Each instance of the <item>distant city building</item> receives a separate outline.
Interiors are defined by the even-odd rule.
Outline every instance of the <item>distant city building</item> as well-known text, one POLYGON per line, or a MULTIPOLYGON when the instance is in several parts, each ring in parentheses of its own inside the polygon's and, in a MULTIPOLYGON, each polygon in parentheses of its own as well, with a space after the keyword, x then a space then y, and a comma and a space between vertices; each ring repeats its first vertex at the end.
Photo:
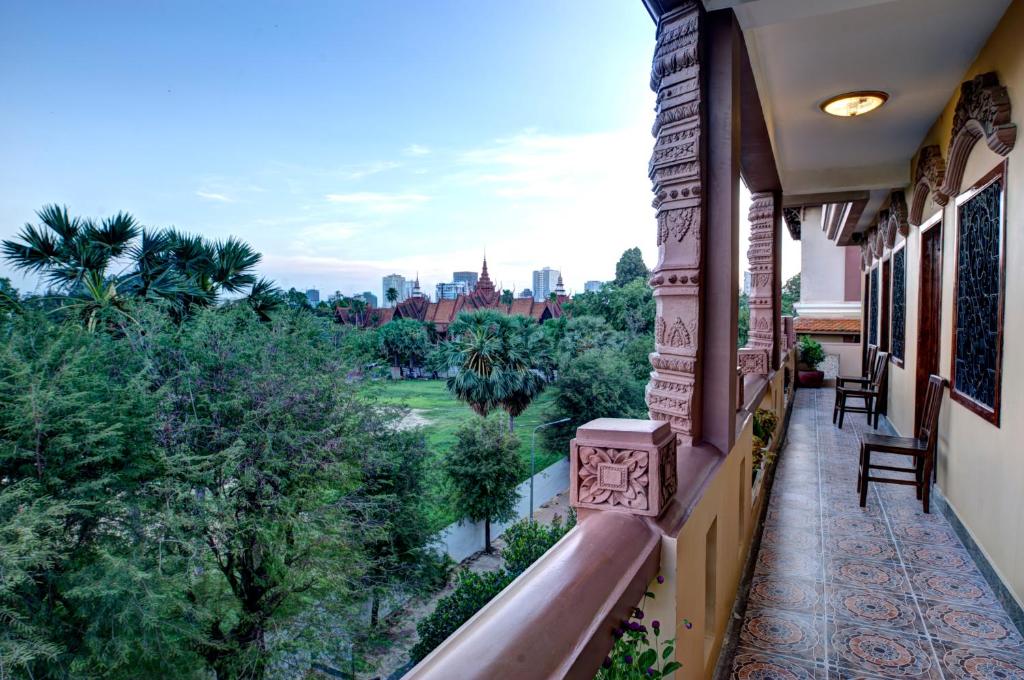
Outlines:
POLYGON ((376 295, 369 291, 364 291, 364 292, 354 297, 362 298, 366 302, 368 306, 373 307, 378 307, 378 299, 376 295))
POLYGON ((545 267, 540 270, 533 271, 533 287, 534 299, 537 301, 547 300, 552 292, 555 292, 557 282, 560 276, 560 272, 549 267, 545 267))
POLYGON ((457 281, 436 284, 436 300, 449 299, 455 299, 461 294, 469 294, 473 289, 468 286, 466 281, 457 281))
POLYGON ((524 288, 519 295, 519 298, 533 298, 533 291, 529 288, 524 288))
POLYGON ((403 287, 402 296, 400 296, 400 301, 408 300, 413 297, 413 293, 415 288, 415 284, 414 281, 408 280, 404 282, 403 287))
POLYGON ((458 271, 453 273, 453 283, 464 283, 466 287, 466 292, 470 292, 475 289, 478 281, 478 273, 473 271, 458 271))
POLYGON ((585 292, 599 292, 603 286, 604 282, 595 280, 592 280, 585 282, 584 287, 585 292))
POLYGON ((749 296, 751 292, 752 284, 752 279, 750 271, 744 271, 743 276, 743 293, 749 296))
POLYGON ((319 304, 320 300, 320 291, 316 289, 307 289, 305 293, 307 300, 311 306, 315 306, 319 304))
POLYGON ((406 288, 406 281, 405 277, 397 274, 391 274, 382 278, 382 298, 387 306, 391 307, 398 303, 403 301, 409 297, 406 288), (397 300, 393 303, 389 302, 387 296, 387 291, 393 287, 398 294, 397 300))
POLYGON ((411 298, 424 298, 428 297, 422 293, 418 276, 417 272, 416 278, 413 283, 411 292, 409 296, 411 298))

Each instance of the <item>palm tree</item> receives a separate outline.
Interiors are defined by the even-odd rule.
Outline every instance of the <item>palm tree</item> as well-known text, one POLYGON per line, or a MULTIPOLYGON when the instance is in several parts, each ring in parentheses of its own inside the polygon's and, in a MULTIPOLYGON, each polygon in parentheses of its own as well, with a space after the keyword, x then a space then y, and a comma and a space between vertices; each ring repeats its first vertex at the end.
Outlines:
POLYGON ((448 389, 456 398, 467 403, 477 413, 483 417, 496 408, 504 409, 509 415, 509 432, 514 429, 514 418, 522 414, 546 386, 543 368, 550 355, 545 337, 531 320, 524 317, 510 317, 491 311, 477 311, 460 315, 449 329, 450 340, 442 345, 439 351, 447 368, 456 368, 456 372, 447 382, 448 389))
POLYGON ((394 306, 398 299, 399 295, 397 289, 393 287, 389 287, 385 293, 385 298, 389 305, 394 306))
POLYGON ((16 239, 2 242, 3 255, 19 270, 41 274, 63 301, 62 308, 80 308, 83 320, 93 329, 102 310, 114 310, 125 315, 129 297, 162 298, 171 302, 179 318, 186 316, 193 306, 208 306, 216 303, 221 293, 246 294, 246 298, 261 317, 281 303, 270 281, 257 280, 253 271, 262 258, 249 245, 233 237, 213 243, 172 228, 153 231, 141 228, 130 214, 119 213, 98 223, 90 219, 71 218, 65 206, 49 205, 38 211, 39 225, 26 224, 16 239), (127 261, 125 269, 115 274, 110 270, 120 257, 127 261))

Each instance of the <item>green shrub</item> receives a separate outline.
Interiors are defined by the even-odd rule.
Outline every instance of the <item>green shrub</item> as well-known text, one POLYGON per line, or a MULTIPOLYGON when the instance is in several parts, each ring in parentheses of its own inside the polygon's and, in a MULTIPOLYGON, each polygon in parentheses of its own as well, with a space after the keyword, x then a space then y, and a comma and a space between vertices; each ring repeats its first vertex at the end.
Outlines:
POLYGON ((453 592, 440 600, 432 613, 417 624, 418 641, 410 653, 412 660, 417 663, 426 656, 495 596, 515 578, 506 571, 501 570, 492 572, 478 573, 468 571, 460 573, 459 582, 453 592))
POLYGON ((515 577, 523 572, 574 527, 576 523, 575 511, 571 511, 568 520, 563 524, 561 517, 557 515, 550 526, 525 520, 518 522, 507 529, 503 536, 506 546, 502 551, 506 569, 515 577))
POLYGON ((814 369, 825 359, 825 354, 821 344, 809 336, 804 335, 800 339, 800 358, 803 363, 814 369))
POLYGON ((774 435, 778 424, 778 417, 773 411, 766 409, 760 408, 755 411, 753 422, 753 431, 754 435, 760 438, 766 445, 774 435))

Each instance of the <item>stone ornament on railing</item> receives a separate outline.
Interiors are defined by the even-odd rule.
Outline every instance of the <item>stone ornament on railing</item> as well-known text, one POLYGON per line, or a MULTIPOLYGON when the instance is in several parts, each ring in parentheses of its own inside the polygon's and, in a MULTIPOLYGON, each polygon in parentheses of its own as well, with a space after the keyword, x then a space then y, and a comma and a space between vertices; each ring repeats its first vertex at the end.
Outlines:
POLYGON ((616 511, 655 517, 659 516, 675 493, 677 485, 676 460, 676 438, 667 422, 627 419, 597 419, 579 428, 570 448, 570 502, 574 508, 616 511))
POLYGON ((738 366, 744 375, 750 374, 765 375, 769 374, 769 350, 746 347, 738 349, 737 360, 738 366))

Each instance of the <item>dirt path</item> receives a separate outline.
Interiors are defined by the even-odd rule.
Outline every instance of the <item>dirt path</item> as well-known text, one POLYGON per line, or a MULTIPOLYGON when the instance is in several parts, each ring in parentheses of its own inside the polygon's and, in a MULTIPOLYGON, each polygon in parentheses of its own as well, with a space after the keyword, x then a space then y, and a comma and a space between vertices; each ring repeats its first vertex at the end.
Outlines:
POLYGON ((406 430, 418 427, 430 425, 433 421, 423 415, 428 412, 424 409, 418 409, 414 408, 399 422, 397 428, 400 430, 406 430))
MULTIPOLYGON (((416 598, 403 608, 389 615, 387 623, 390 627, 386 634, 391 641, 390 647, 378 657, 369 659, 375 666, 374 671, 359 675, 362 679, 378 678, 387 679, 406 665, 409 660, 409 652, 418 640, 416 629, 417 623, 432 612, 438 600, 452 592, 455 580, 454 575, 449 585, 442 590, 426 598, 416 598)), ((500 554, 505 544, 500 537, 492 541, 496 551, 491 555, 481 552, 476 553, 460 563, 459 569, 477 572, 493 571, 503 567, 504 563, 500 554)), ((557 514, 564 520, 570 508, 568 502, 568 492, 563 492, 534 511, 534 517, 538 522, 549 524, 557 514)))

